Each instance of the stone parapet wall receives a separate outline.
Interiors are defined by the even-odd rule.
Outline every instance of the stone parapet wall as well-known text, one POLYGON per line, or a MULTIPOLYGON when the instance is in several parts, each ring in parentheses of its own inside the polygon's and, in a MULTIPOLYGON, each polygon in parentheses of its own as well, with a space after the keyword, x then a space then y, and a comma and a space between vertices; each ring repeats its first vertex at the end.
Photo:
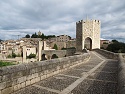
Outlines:
POLYGON ((118 71, 118 94, 125 94, 125 62, 123 57, 121 53, 119 56, 119 60, 118 71))
POLYGON ((82 63, 83 63, 90 58, 90 56, 87 52, 86 54, 80 55, 71 56, 62 58, 55 59, 43 61, 27 63, 23 64, 16 65, 12 66, 2 67, 0 69, 0 94, 9 94, 18 90, 20 90, 20 89, 35 83, 40 81, 41 80, 42 80, 51 76, 59 73, 73 67, 82 63))
POLYGON ((95 49, 93 50, 104 56, 110 59, 118 59, 118 53, 114 53, 106 50, 100 49, 95 49))
POLYGON ((118 54, 104 50, 100 49, 95 49, 96 52, 100 53, 100 54, 105 56, 111 59, 115 59, 118 60, 118 94, 125 94, 125 63, 124 54, 118 54))
POLYGON ((66 56, 72 56, 76 53, 76 49, 67 49, 66 52, 66 56))

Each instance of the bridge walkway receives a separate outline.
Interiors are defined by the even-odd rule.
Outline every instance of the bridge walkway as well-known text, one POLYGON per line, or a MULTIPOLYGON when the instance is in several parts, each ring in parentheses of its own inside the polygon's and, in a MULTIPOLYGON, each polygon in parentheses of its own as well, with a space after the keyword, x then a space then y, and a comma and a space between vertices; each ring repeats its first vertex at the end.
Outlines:
POLYGON ((12 94, 117 94, 117 78, 118 68, 117 70, 118 65, 117 60, 109 59, 106 58, 99 54, 95 52, 90 52, 91 58, 86 62, 85 63, 75 67, 69 70, 63 72, 54 76, 48 78, 32 85, 18 91, 12 94))

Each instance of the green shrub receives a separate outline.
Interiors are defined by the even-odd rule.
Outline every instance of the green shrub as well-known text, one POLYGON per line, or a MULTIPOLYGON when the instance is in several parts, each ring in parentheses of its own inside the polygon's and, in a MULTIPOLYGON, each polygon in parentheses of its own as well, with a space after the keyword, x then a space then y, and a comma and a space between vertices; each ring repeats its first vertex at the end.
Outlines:
POLYGON ((28 56, 26 57, 30 59, 32 58, 36 58, 36 54, 32 54, 32 53, 28 56))
POLYGON ((53 49, 58 50, 58 48, 56 44, 55 43, 53 49))
POLYGON ((12 58, 15 58, 17 55, 14 53, 12 53, 12 58))
POLYGON ((8 62, 0 61, 0 67, 7 66, 14 65, 16 65, 11 62, 8 62))
POLYGON ((12 58, 12 56, 10 55, 8 55, 7 58, 12 58))

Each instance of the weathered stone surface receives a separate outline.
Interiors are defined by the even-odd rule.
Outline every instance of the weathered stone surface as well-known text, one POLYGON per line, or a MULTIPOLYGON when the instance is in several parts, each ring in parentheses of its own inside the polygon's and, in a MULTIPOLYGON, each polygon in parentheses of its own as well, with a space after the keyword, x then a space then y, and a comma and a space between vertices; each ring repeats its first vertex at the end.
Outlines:
POLYGON ((118 60, 118 54, 116 53, 111 52, 106 50, 100 49, 95 49, 93 50, 104 56, 110 59, 114 59, 118 60))
POLYGON ((6 87, 12 87, 12 83, 14 82, 11 81, 7 81, 6 83, 6 87))
POLYGON ((5 87, 6 89, 6 82, 1 82, 0 85, 0 90, 4 89, 5 87))
POLYGON ((32 86, 28 87, 27 87, 24 89, 14 93, 12 94, 56 94, 58 93, 51 92, 47 90, 36 87, 32 86))
POLYGON ((9 71, 7 67, 0 67, 0 76, 7 74, 9 71))
POLYGON ((2 90, 2 94, 9 94, 13 92, 13 87, 9 87, 7 88, 6 88, 2 90))
POLYGON ((8 81, 12 81, 12 75, 11 74, 7 74, 2 76, 2 80, 3 82, 8 81))
POLYGON ((76 87, 71 93, 76 94, 117 94, 117 84, 115 83, 105 82, 101 81, 89 80, 84 80, 81 84, 76 87))
POLYGON ((77 79, 78 78, 74 78, 58 75, 60 76, 54 76, 42 81, 37 83, 37 84, 41 86, 46 87, 57 90, 61 91, 62 90, 65 88, 77 79))
POLYGON ((19 84, 25 82, 26 80, 26 76, 22 77, 17 79, 19 80, 17 80, 19 84))
POLYGON ((26 80, 26 86, 30 85, 31 84, 29 79, 27 82, 26 80))
POLYGON ((125 92, 125 62, 121 54, 119 56, 119 61, 118 74, 118 94, 124 94, 125 92))
POLYGON ((0 83, 2 80, 2 76, 0 76, 0 83))

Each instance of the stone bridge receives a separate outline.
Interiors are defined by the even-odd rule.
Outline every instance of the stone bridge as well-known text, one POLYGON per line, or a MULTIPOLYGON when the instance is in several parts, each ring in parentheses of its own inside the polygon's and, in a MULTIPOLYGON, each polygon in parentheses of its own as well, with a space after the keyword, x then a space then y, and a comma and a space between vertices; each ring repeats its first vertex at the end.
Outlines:
POLYGON ((66 57, 66 50, 42 50, 41 52, 41 56, 42 56, 41 60, 49 60, 55 58, 54 56, 56 55, 57 57, 61 58, 62 57, 66 57))
POLYGON ((7 67, 4 67, 0 68, 0 94, 125 94, 125 63, 124 59, 121 54, 117 54, 110 52, 98 49, 95 50, 84 54, 72 56, 61 58, 48 60, 25 64, 21 64, 7 67))

